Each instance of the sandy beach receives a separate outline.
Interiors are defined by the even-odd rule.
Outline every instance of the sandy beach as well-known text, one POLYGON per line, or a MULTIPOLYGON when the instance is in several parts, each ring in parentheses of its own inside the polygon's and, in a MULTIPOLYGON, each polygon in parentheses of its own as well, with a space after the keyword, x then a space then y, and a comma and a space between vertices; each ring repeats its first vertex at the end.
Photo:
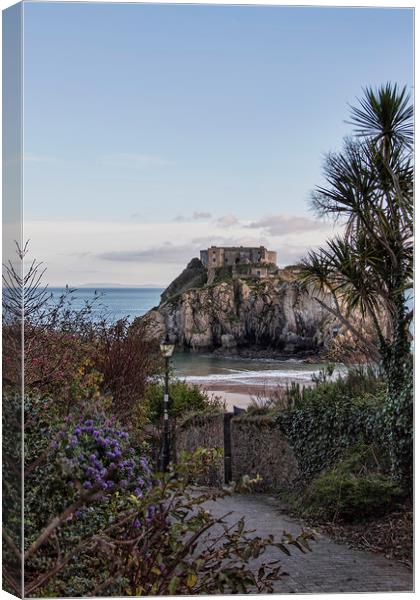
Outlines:
POLYGON ((227 384, 223 385, 217 384, 209 384, 201 386, 210 394, 208 395, 221 399, 225 402, 226 410, 230 412, 233 411, 234 407, 245 409, 252 403, 253 398, 268 398, 270 389, 265 386, 252 386, 244 384, 227 384))
MULTIPOLYGON (((281 382, 277 381, 270 384, 254 384, 222 382, 218 381, 217 383, 210 382, 200 385, 211 397, 220 398, 225 402, 226 410, 230 412, 233 411, 234 407, 238 408, 245 409, 255 400, 258 402, 269 398, 279 388, 284 388, 293 381, 291 379, 287 381, 283 380, 281 382)), ((305 386, 313 385, 312 382, 305 382, 305 386)))
MULTIPOLYGON (((243 359, 189 354, 191 355, 177 355, 175 365, 175 370, 178 377, 191 385, 197 385, 214 397, 220 398, 225 402, 226 410, 232 411, 234 407, 245 409, 255 400, 258 402, 270 397, 273 393, 294 383, 304 386, 312 386, 314 376, 318 374, 325 365, 321 363, 315 364, 310 364, 297 360, 282 361, 273 359, 243 359)), ((337 374, 342 368, 337 365, 337 374)))

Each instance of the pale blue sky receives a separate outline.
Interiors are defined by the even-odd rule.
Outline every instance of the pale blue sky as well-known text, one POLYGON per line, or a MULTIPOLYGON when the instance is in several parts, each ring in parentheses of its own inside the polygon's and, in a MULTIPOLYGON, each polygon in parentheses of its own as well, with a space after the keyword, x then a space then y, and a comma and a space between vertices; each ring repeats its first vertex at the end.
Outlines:
POLYGON ((343 137, 351 131, 344 121, 348 113, 347 103, 360 96, 362 87, 390 81, 412 86, 412 10, 404 9, 287 8, 283 7, 27 3, 25 9, 25 213, 35 250, 52 266, 52 283, 114 282, 119 283, 166 283, 194 251, 213 236, 221 242, 263 239, 289 261, 327 234, 321 227, 317 237, 310 226, 308 206, 309 191, 321 181, 322 153, 339 148, 343 137), (87 231, 84 242, 68 235, 75 231, 75 220, 87 231), (61 240, 63 245, 61 263, 47 248, 61 240), (266 225, 271 222, 279 223, 276 231, 266 225), (48 242, 40 246, 37 236, 48 242))

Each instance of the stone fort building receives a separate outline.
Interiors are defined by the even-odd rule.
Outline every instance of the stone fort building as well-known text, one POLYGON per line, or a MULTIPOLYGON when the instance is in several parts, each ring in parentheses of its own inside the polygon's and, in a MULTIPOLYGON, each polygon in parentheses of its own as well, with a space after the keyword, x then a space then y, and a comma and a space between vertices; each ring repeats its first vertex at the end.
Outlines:
POLYGON ((200 251, 200 259, 204 266, 209 269, 227 266, 232 266, 246 264, 253 265, 258 264, 265 265, 272 264, 277 265, 277 252, 268 250, 264 246, 256 247, 224 247, 212 246, 207 249, 200 251))

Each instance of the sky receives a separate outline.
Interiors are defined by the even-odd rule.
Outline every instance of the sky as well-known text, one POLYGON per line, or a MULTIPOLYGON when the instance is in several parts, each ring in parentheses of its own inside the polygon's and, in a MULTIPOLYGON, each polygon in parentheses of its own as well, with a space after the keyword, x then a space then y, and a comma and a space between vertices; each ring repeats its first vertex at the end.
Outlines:
POLYGON ((125 285, 166 286, 201 249, 213 245, 264 245, 278 252, 279 265, 291 264, 334 233, 332 223, 317 220, 310 208, 310 191, 322 183, 322 163, 326 152, 340 149, 343 137, 352 133, 344 119, 366 85, 376 86, 388 81, 413 88, 413 13, 410 9, 171 5, 26 3, 24 9, 24 179, 25 238, 30 238, 31 255, 45 263, 50 285, 125 285))

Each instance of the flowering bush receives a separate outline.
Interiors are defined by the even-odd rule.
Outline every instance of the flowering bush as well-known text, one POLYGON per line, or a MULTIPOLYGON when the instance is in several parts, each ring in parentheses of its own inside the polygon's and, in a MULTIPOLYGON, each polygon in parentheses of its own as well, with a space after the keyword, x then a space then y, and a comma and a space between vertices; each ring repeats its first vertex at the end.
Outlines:
MULTIPOLYGON (((205 505, 223 492, 201 492, 190 485, 190 481, 200 476, 212 459, 211 452, 207 455, 203 450, 187 457, 186 462, 177 466, 175 472, 152 478, 146 459, 126 459, 126 454, 131 455, 129 441, 122 431, 107 426, 100 428, 90 420, 78 426, 71 425, 68 435, 61 438, 57 449, 56 460, 60 466, 51 481, 42 481, 46 489, 45 500, 59 481, 58 473, 65 472, 65 482, 71 483, 73 502, 46 522, 26 550, 25 575, 26 596, 149 595, 244 592, 249 591, 272 591, 272 582, 281 577, 280 563, 274 560, 267 564, 260 562, 254 571, 248 563, 262 555, 268 546, 275 547, 281 553, 290 554, 288 544, 293 544, 304 552, 308 546, 306 535, 277 542, 271 536, 261 538, 246 530, 243 519, 229 525, 224 518, 213 517, 205 505), (108 480, 110 468, 119 475, 108 480), (142 488, 139 478, 145 480, 142 488)), ((26 515, 27 524, 40 518, 30 509, 26 515)))
MULTIPOLYGON (((91 581, 96 577, 94 564, 95 556, 93 540, 116 519, 116 515, 127 507, 129 497, 142 498, 151 488, 153 474, 143 447, 133 447, 127 431, 103 416, 102 406, 90 406, 90 415, 81 419, 70 416, 63 421, 54 411, 54 403, 50 399, 29 395, 25 400, 25 559, 26 590, 29 595, 34 585, 41 586, 40 581, 50 580, 59 557, 65 557, 65 561, 54 579, 54 595, 83 595, 87 593, 91 581), (82 546, 86 552, 76 559, 82 546)), ((50 595, 49 588, 42 587, 42 595, 50 595)))
POLYGON ((142 496, 145 487, 150 488, 151 471, 147 457, 136 455, 136 450, 129 444, 129 433, 115 426, 108 420, 102 423, 98 420, 89 419, 68 427, 58 433, 59 440, 54 442, 57 454, 63 473, 69 480, 69 484, 77 489, 80 484, 84 490, 96 490, 111 491, 119 488, 134 491, 136 497, 142 496))

